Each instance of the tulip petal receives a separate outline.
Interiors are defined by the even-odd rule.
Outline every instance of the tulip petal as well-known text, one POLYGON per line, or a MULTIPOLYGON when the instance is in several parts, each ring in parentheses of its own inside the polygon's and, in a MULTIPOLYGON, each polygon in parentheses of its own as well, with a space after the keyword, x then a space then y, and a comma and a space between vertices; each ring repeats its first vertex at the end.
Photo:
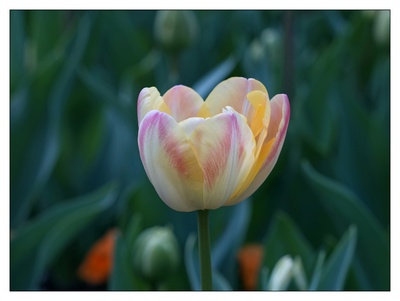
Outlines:
POLYGON ((249 175, 241 189, 233 194, 227 204, 228 205, 233 205, 238 203, 250 196, 266 179, 272 170, 276 163, 283 145, 288 127, 290 114, 290 106, 288 98, 285 94, 280 94, 275 96, 274 96, 270 103, 271 107, 271 115, 267 135, 264 141, 257 159, 249 175))
POLYGON ((145 170, 160 197, 168 206, 177 211, 191 211, 203 209, 203 174, 184 129, 175 121, 173 117, 165 113, 154 110, 146 114, 139 127, 138 142, 140 154, 145 170))
POLYGON ((183 129, 188 137, 191 137, 190 136, 193 132, 201 123, 205 122, 205 118, 193 117, 182 121, 179 124, 183 129))
POLYGON ((271 110, 271 105, 266 95, 260 91, 252 91, 247 96, 247 98, 253 107, 249 112, 250 121, 248 121, 256 138, 255 162, 247 178, 243 182, 241 186, 237 187, 236 191, 231 195, 230 200, 234 199, 243 193, 253 180, 258 173, 273 144, 274 138, 266 140, 267 135, 269 132, 268 126, 269 126, 271 110))
POLYGON ((254 157, 255 141, 252 133, 243 116, 232 109, 228 107, 224 112, 215 116, 208 118, 195 129, 190 137, 194 152, 203 171, 204 177, 204 189, 203 187, 204 208, 209 209, 215 209, 225 204, 229 197, 247 176, 254 162, 254 157))
POLYGON ((154 86, 149 88, 143 88, 139 94, 137 103, 138 121, 139 125, 146 114, 152 110, 158 110, 167 113, 171 115, 170 109, 169 108, 164 101, 159 92, 154 86))
POLYGON ((170 109, 171 114, 177 122, 179 122, 188 118, 197 116, 198 113, 204 102, 200 95, 192 89, 188 87, 181 85, 177 85, 168 90, 163 96, 164 101, 170 109))
POLYGON ((270 116, 270 102, 267 94, 257 90, 251 92, 247 94, 247 99, 251 106, 248 110, 247 117, 249 126, 250 126, 253 132, 254 138, 264 129, 268 128, 270 116))
MULTIPOLYGON (((211 116, 221 113, 226 106, 230 106, 236 111, 248 118, 249 111, 252 106, 247 99, 247 94, 252 91, 260 91, 265 93, 269 99, 267 90, 264 85, 260 82, 254 79, 248 79, 240 77, 232 77, 222 82, 216 86, 207 98, 205 102, 206 109, 202 109, 202 111, 209 111, 211 116)), ((205 116, 199 116, 202 117, 207 117, 205 116)))

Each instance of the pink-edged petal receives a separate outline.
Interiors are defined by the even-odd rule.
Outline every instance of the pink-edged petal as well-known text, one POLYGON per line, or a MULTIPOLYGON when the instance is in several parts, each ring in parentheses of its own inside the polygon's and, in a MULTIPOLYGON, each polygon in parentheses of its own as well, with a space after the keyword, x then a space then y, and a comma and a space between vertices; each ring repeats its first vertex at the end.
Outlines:
POLYGON ((140 124, 146 114, 152 110, 158 110, 162 112, 165 112, 171 115, 168 107, 165 103, 158 90, 154 87, 143 88, 139 94, 137 103, 138 123, 140 124))
POLYGON ((188 138, 189 137, 197 127, 204 122, 205 122, 205 119, 203 118, 196 117, 192 117, 179 122, 179 124, 181 127, 185 132, 188 138))
POLYGON ((256 173, 254 177, 251 172, 249 175, 250 179, 247 179, 248 185, 243 191, 237 195, 235 195, 228 201, 227 205, 233 205, 238 203, 245 199, 255 192, 268 176, 272 170, 276 163, 282 148, 285 139, 290 117, 290 106, 288 98, 285 94, 280 94, 273 97, 270 104, 271 106, 271 115, 269 124, 267 137, 265 139, 261 152, 260 157, 256 159, 255 169, 256 173), (261 158, 262 161, 258 162, 261 158), (259 164, 259 169, 257 166, 259 164))
POLYGON ((203 209, 203 174, 186 134, 183 128, 175 121, 173 117, 165 113, 154 110, 146 114, 139 127, 138 142, 140 154, 145 170, 149 178, 161 199, 170 207, 177 211, 191 211, 203 209))
POLYGON ((246 178, 254 162, 254 157, 255 141, 252 133, 244 117, 229 107, 222 113, 207 119, 195 128, 190 138, 195 154, 203 171, 204 177, 203 200, 204 198, 204 209, 215 209, 225 204, 229 197, 235 190, 238 185, 246 178))
POLYGON ((169 108, 173 117, 174 117, 177 122, 179 122, 188 118, 197 116, 200 109, 204 102, 200 95, 192 89, 188 87, 181 85, 177 85, 168 90, 163 96, 165 102, 169 108))
POLYGON ((247 99, 247 94, 253 91, 260 91, 266 93, 268 100, 268 93, 264 85, 260 82, 254 79, 248 79, 241 77, 232 77, 222 82, 216 86, 207 98, 205 102, 205 105, 210 113, 211 116, 221 113, 223 108, 227 106, 231 106, 235 110, 248 118, 249 111, 251 106, 247 99))

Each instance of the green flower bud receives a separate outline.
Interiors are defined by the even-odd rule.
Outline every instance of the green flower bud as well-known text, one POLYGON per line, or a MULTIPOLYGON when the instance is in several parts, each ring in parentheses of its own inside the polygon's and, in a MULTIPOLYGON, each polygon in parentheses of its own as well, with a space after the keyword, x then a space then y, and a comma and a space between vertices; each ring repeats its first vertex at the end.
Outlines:
POLYGON ((283 58, 282 56, 283 50, 283 45, 282 36, 279 32, 278 30, 271 28, 267 28, 262 31, 261 36, 261 43, 265 49, 268 57, 270 61, 281 62, 283 58))
POLYGON ((380 11, 376 12, 375 16, 374 25, 374 37, 376 42, 380 45, 389 45, 390 37, 390 11, 388 11, 382 10, 384 11, 380 11))
POLYGON ((151 281, 159 281, 169 277, 172 272, 177 268, 179 260, 179 252, 178 243, 174 235, 170 229, 165 227, 152 227, 142 232, 136 240, 133 247, 133 266, 140 276, 151 281))
POLYGON ((156 41, 166 50, 175 52, 183 49, 191 45, 197 37, 198 25, 194 12, 178 10, 179 11, 158 11, 155 18, 155 23, 154 32, 156 41))

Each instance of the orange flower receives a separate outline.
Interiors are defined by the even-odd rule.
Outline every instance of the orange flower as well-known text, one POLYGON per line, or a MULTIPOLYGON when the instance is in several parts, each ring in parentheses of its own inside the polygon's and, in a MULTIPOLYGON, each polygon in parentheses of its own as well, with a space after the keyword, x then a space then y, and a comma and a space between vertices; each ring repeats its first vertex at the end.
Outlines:
POLYGON ((259 244, 252 244, 245 246, 239 250, 238 255, 239 268, 244 289, 247 290, 255 290, 257 286, 258 278, 259 271, 262 263, 263 253, 264 253, 263 246, 259 244))
POLYGON ((91 247, 86 256, 84 260, 80 266, 78 270, 78 274, 79 278, 88 283, 92 285, 98 285, 102 284, 106 282, 108 278, 112 268, 113 257, 113 253, 115 240, 116 229, 111 229, 91 247))

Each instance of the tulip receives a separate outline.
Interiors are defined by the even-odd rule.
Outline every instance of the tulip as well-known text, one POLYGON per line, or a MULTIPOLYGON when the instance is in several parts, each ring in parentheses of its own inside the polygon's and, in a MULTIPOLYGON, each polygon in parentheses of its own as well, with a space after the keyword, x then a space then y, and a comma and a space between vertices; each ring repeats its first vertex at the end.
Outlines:
POLYGON ((285 94, 278 94, 270 100, 265 86, 258 80, 234 77, 219 83, 204 101, 193 89, 182 85, 174 86, 162 96, 155 87, 143 88, 138 97, 138 119, 139 125, 138 142, 141 159, 148 177, 162 200, 172 209, 185 212, 208 209, 216 209, 222 206, 234 205, 249 197, 264 181, 268 177, 278 158, 286 135, 290 113, 289 101, 285 94))
POLYGON ((178 242, 171 229, 164 227, 154 226, 156 227, 149 228, 142 232, 138 237, 133 246, 133 265, 138 274, 147 280, 155 282, 162 281, 171 276, 171 275, 176 269, 179 263, 179 251, 178 242))

